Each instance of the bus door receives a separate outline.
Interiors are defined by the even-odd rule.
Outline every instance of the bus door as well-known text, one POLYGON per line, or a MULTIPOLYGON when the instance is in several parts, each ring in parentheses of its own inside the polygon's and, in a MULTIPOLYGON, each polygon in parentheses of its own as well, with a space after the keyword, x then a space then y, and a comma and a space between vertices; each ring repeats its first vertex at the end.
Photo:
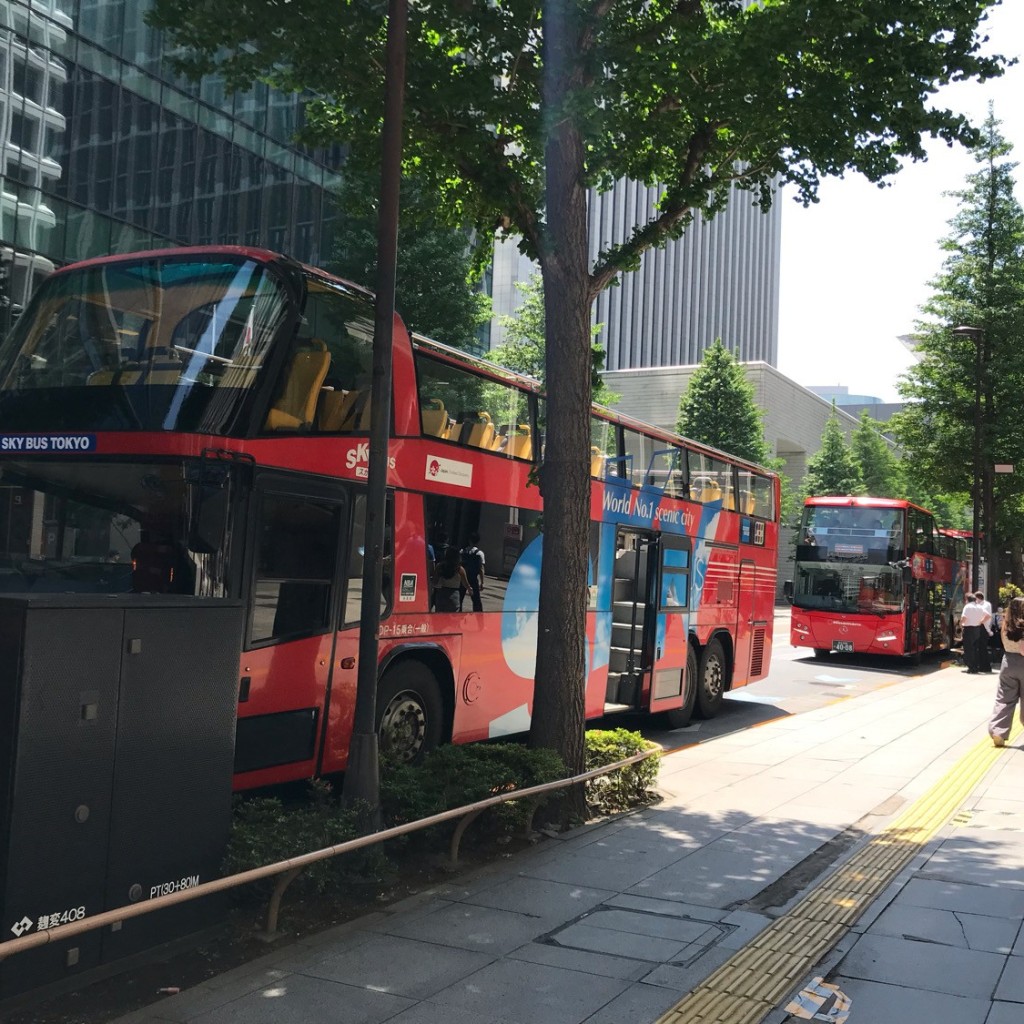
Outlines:
POLYGON ((315 772, 331 681, 338 619, 342 597, 342 565, 351 504, 345 487, 282 474, 265 473, 257 478, 252 502, 245 586, 250 600, 241 663, 235 769, 239 773, 260 773, 249 778, 252 785, 312 777, 315 772))
POLYGON ((755 563, 749 560, 743 560, 740 564, 738 586, 737 619, 735 631, 735 664, 733 676, 733 685, 742 685, 750 679, 751 658, 755 631, 759 626, 764 630, 767 626, 766 622, 755 623, 754 616, 756 569, 755 563))
POLYGON ((921 579, 911 579, 906 589, 905 653, 912 654, 928 648, 927 599, 928 581, 921 579))
POLYGON ((657 574, 654 559, 657 548, 658 534, 651 532, 620 528, 616 535, 616 550, 612 589, 612 634, 609 658, 609 672, 606 694, 606 708, 640 708, 644 681, 651 668, 654 634, 653 598, 652 587, 657 574))
POLYGON ((659 581, 652 607, 655 617, 654 651, 649 676, 644 682, 645 708, 650 711, 680 711, 692 708, 697 678, 687 679, 689 581, 691 542, 689 536, 664 533, 659 534, 659 581))

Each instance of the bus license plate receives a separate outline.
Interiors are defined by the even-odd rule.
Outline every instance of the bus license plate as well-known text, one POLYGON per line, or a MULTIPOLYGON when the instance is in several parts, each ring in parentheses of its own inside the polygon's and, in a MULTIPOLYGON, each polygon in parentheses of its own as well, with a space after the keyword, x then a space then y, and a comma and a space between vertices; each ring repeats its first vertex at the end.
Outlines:
POLYGON ((843 640, 837 640, 832 642, 832 648, 833 652, 842 653, 854 653, 854 645, 853 641, 843 640))

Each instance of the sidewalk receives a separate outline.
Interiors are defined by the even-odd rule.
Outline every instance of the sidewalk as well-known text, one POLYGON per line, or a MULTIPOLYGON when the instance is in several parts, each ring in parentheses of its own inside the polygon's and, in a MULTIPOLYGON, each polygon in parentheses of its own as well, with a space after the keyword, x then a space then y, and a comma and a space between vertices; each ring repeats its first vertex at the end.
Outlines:
POLYGON ((543 841, 537 848, 299 944, 121 1019, 120 1024, 514 1024, 649 1024, 656 1021, 778 1022, 810 1018, 824 998, 834 1024, 1018 1024, 1024 1016, 1024 756, 1021 736, 1000 753, 989 749, 984 729, 994 696, 995 676, 971 677, 951 668, 665 756, 659 781, 664 800, 650 809, 543 841), (785 1010, 794 993, 822 978, 839 991, 824 988, 792 1016, 785 1010), (829 897, 822 880, 844 863, 851 892, 829 897), (852 926, 834 922, 859 901, 863 911, 852 926), (785 967, 759 976, 768 949, 785 967), (720 993, 698 1005, 698 994, 717 984, 720 993), (858 869, 865 852, 883 867, 858 869), (813 922, 789 915, 811 906, 813 922))

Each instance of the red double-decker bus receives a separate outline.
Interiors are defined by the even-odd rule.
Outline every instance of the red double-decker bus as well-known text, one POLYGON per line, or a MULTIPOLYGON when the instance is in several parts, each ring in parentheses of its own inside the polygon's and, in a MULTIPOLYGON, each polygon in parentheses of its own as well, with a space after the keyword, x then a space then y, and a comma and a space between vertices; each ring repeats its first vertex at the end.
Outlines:
MULTIPOLYGON (((46 280, 0 350, 0 591, 170 592, 244 600, 248 609, 240 659, 235 785, 245 788, 339 771, 346 767, 355 696, 365 519, 373 311, 369 295, 355 287, 271 252, 240 248, 191 248, 111 257, 67 267, 46 280)), ((385 567, 378 655, 378 721, 382 747, 407 760, 436 745, 521 733, 530 726, 544 510, 531 473, 557 439, 545 437, 545 398, 538 382, 408 333, 396 317, 393 334, 393 409, 389 440, 385 567), (459 562, 473 579, 459 588, 459 562)), ((605 409, 594 407, 586 711, 589 718, 626 710, 664 712, 679 727, 694 711, 714 715, 725 691, 766 675, 770 657, 778 532, 779 483, 772 473, 605 409)))
POLYGON ((885 654, 917 657, 924 652, 949 649, 955 638, 969 573, 964 539, 938 527, 931 513, 907 501, 866 497, 813 497, 806 499, 798 538, 792 599, 791 644, 810 648, 821 658, 832 652, 885 654))

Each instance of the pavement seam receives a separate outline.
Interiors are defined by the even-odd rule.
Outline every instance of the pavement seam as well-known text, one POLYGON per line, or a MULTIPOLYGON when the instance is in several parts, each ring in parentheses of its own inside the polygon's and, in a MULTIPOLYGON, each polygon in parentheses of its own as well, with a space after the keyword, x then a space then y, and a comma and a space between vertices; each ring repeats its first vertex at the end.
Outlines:
MULTIPOLYGON (((836 945, 913 857, 948 823, 1002 755, 987 738, 965 753, 933 786, 882 830, 805 894, 802 899, 661 1016, 655 1024, 759 1024, 798 983, 816 963, 836 945)), ((1019 725, 1012 739, 1021 734, 1019 725)))

